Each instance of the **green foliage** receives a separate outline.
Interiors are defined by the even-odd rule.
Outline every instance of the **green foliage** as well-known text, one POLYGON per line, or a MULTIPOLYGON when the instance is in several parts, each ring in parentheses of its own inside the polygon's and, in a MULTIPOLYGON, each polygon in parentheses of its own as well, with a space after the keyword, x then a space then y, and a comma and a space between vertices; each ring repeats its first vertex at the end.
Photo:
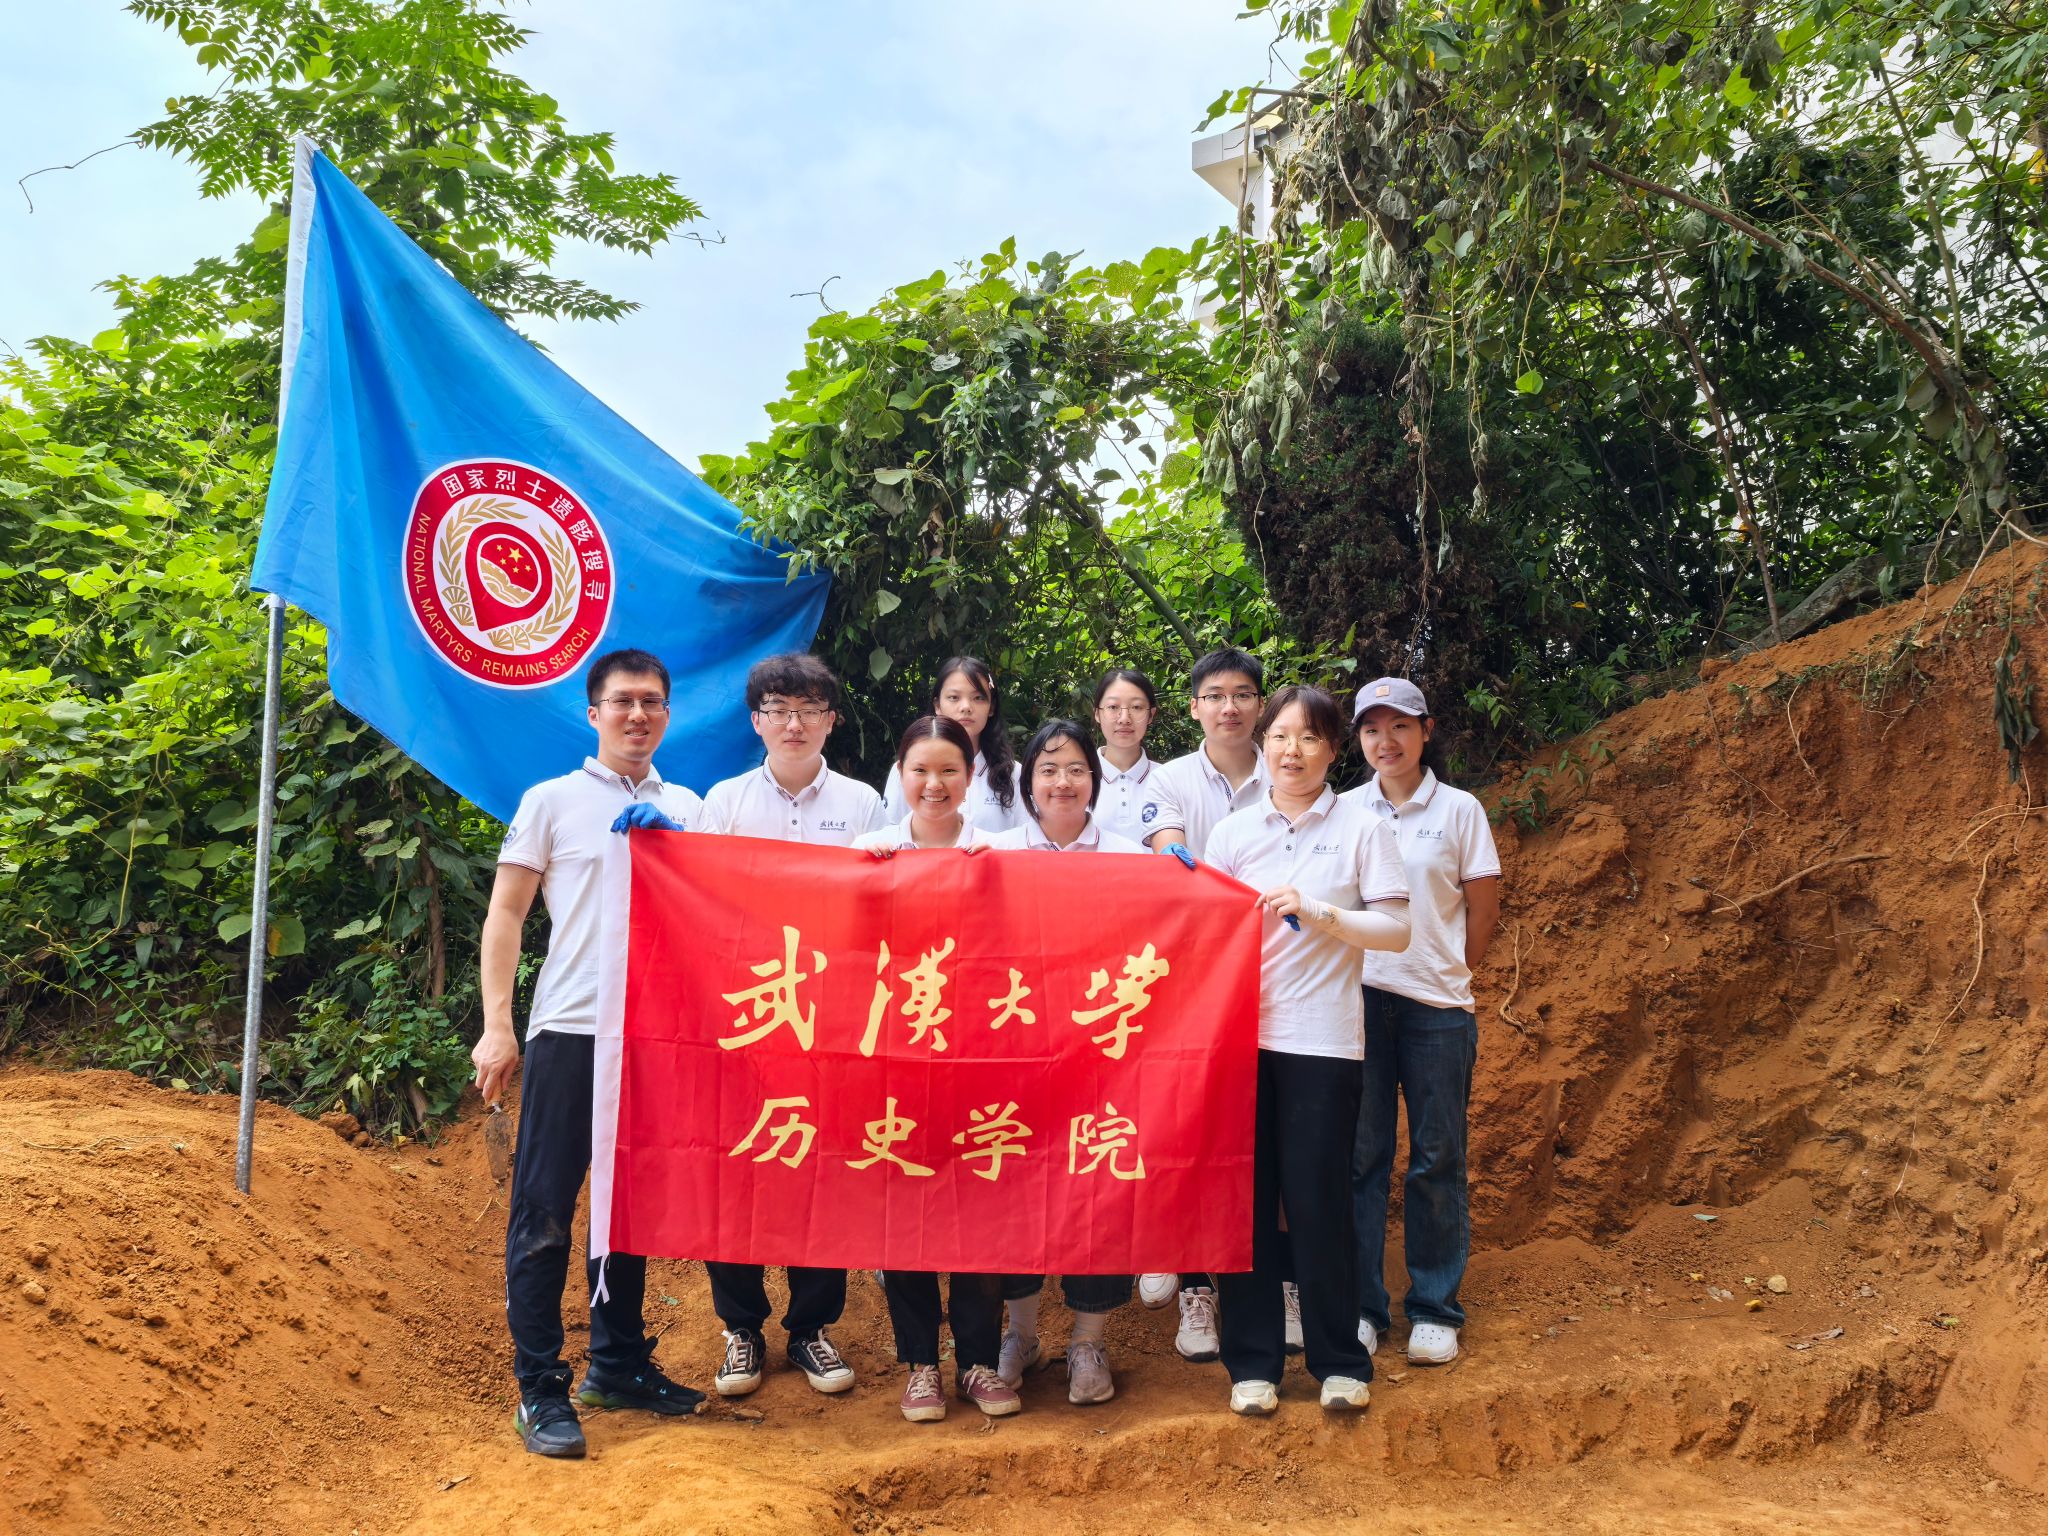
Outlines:
MULTIPOLYGON (((14 938, 0 964, 0 1014, 91 1059, 210 1089, 236 1085, 251 867, 263 624, 245 584, 272 460, 287 207, 280 201, 232 257, 205 259, 184 275, 110 281, 121 321, 87 345, 48 337, 0 363, 0 623, 12 638, 0 664, 0 922, 14 938)), ((631 305, 545 270, 565 238, 646 251, 696 213, 667 178, 616 174, 608 136, 570 132, 551 101, 496 66, 524 35, 475 0, 315 4, 287 0, 139 4, 130 10, 178 31, 222 81, 212 94, 179 99, 138 138, 191 159, 207 192, 288 193, 291 133, 303 130, 456 275, 504 314, 618 315, 631 305)), ((340 1093, 378 1126, 410 1125, 447 1107, 462 1076, 450 1044, 475 1008, 471 970, 498 829, 336 706, 326 690, 323 631, 303 619, 288 628, 268 956, 271 960, 265 1092, 322 1106, 340 1093)))

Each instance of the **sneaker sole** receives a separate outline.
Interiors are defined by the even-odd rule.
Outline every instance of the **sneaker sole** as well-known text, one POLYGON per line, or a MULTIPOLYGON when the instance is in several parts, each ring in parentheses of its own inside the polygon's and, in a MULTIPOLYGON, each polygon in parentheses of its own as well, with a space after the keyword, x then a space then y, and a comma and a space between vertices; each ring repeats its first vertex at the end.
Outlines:
POLYGON ((1190 1351, 1176 1341, 1176 1350, 1183 1359, 1195 1363, 1207 1363, 1220 1359, 1220 1346, 1204 1351, 1190 1351))
POLYGON ((1240 1401, 1234 1398, 1231 1403, 1231 1411, 1239 1416, 1256 1417, 1271 1416, 1277 1411, 1277 1400, 1261 1400, 1240 1401))
POLYGON ((1108 1402, 1115 1397, 1115 1388, 1113 1384, 1099 1396, 1076 1396, 1071 1387, 1068 1396, 1068 1400, 1072 1405, 1085 1406, 1108 1402))
POLYGON ((607 1411, 646 1411, 662 1416, 694 1416, 700 1412, 705 1401, 701 1396, 694 1401, 676 1400, 643 1400, 607 1394, 593 1390, 578 1392, 575 1400, 582 1406, 607 1411))
POLYGON ((1419 1357, 1411 1354, 1406 1356, 1408 1365, 1420 1368, 1438 1367, 1452 1364, 1462 1357, 1462 1351, 1454 1351, 1451 1355, 1439 1358, 1419 1357))
POLYGON ((1284 1353, 1288 1356, 1296 1356, 1302 1354, 1304 1350, 1304 1345, 1300 1343, 1288 1342, 1284 1344, 1284 1353))
POLYGON ((1370 1405, 1369 1391, 1364 1397, 1355 1401, 1348 1398, 1322 1398, 1321 1407, 1328 1411, 1363 1411, 1370 1405))
POLYGON ((913 1408, 907 1407, 900 1409, 904 1420, 917 1423, 942 1421, 946 1416, 947 1410, 943 1403, 933 1406, 913 1408))
POLYGON ((730 1398, 749 1395, 759 1389, 762 1383, 762 1376, 758 1374, 750 1378, 743 1378, 737 1381, 715 1378, 713 1390, 718 1396, 730 1398))
POLYGON ((823 1376, 804 1371, 805 1376, 810 1386, 816 1391, 825 1395, 836 1395, 851 1390, 856 1383, 856 1376, 850 1370, 839 1376, 823 1376))
POLYGON ((967 1399, 985 1415, 992 1418, 1011 1416, 1019 1412, 1022 1406, 1021 1401, 1015 1401, 1005 1404, 992 1404, 979 1402, 971 1399, 967 1399))
POLYGON ((527 1437, 515 1414, 513 1426, 515 1432, 521 1439, 527 1453, 554 1459, 584 1459, 587 1454, 587 1444, 581 1443, 554 1448, 534 1445, 527 1437))

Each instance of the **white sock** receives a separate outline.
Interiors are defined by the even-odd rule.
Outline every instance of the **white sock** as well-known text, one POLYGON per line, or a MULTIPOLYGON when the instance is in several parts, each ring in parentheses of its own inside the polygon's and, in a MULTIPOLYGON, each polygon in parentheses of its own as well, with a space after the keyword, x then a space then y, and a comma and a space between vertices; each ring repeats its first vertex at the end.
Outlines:
POLYGON ((1104 1336, 1107 1313, 1074 1313, 1070 1339, 1071 1343, 1090 1342, 1101 1342, 1104 1336))
POLYGON ((1037 1334, 1040 1300, 1037 1294, 1027 1298, 1015 1299, 1008 1302, 1010 1332, 1027 1340, 1037 1334))

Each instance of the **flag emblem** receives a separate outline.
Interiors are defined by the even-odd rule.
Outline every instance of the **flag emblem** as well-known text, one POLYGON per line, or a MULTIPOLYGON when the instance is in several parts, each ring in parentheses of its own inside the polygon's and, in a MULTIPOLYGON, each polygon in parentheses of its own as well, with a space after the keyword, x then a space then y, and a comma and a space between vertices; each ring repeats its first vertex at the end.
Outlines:
POLYGON ((612 608, 614 579, 610 549, 598 519, 572 490, 542 470, 510 460, 478 459, 448 464, 428 475, 416 494, 403 548, 403 582, 407 600, 422 633, 442 659, 469 677, 501 687, 531 687, 551 683, 585 662, 603 634, 612 608))

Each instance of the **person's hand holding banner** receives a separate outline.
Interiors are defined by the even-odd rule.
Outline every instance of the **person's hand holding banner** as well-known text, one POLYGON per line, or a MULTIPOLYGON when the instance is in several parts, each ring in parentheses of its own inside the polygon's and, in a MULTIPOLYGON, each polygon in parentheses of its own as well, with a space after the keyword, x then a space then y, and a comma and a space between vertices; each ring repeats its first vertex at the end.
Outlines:
POLYGON ((593 1142, 592 1252, 828 1266, 1093 1274, 1247 1269, 1259 960, 1259 907, 1248 889, 1206 867, 1190 875, 1169 860, 928 851, 879 863, 860 852, 735 837, 623 838, 608 867, 593 1142))

